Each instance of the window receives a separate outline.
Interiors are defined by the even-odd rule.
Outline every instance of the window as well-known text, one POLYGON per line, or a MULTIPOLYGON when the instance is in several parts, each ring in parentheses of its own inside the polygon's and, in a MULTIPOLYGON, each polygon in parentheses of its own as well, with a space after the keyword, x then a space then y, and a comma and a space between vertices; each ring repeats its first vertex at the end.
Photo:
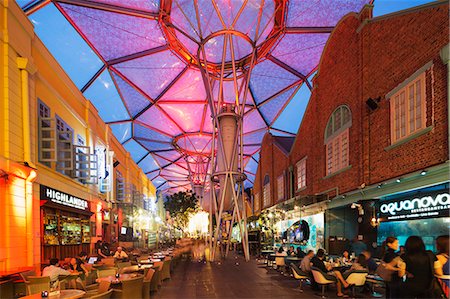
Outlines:
POLYGON ((38 142, 39 154, 38 158, 39 162, 48 167, 51 167, 51 162, 56 160, 56 140, 54 124, 50 116, 50 108, 44 103, 40 100, 38 100, 38 142))
POLYGON ((119 201, 123 201, 125 196, 125 192, 124 179, 121 173, 117 169, 116 171, 116 187, 115 185, 116 193, 116 200, 119 201))
POLYGON ((284 199, 285 195, 284 175, 280 175, 277 179, 277 200, 279 201, 284 199))
POLYGON ((306 158, 304 158, 298 162, 297 165, 297 188, 298 190, 303 188, 306 187, 306 158))
POLYGON ((270 193, 270 179, 268 175, 266 175, 264 179, 263 196, 263 206, 264 208, 270 205, 271 204, 270 193))
POLYGON ((390 97, 391 132, 391 143, 394 143, 426 127, 426 107, 425 84, 425 72, 421 72, 423 73, 416 77, 390 97))
POLYGON ((349 129, 351 126, 351 114, 350 110, 345 104, 337 108, 332 114, 327 125, 325 135, 326 157, 326 173, 329 175, 339 170, 349 166, 349 129))
POLYGON ((56 116, 57 145, 57 157, 56 170, 60 172, 65 175, 72 176, 73 164, 73 129, 66 124, 59 116, 56 116))

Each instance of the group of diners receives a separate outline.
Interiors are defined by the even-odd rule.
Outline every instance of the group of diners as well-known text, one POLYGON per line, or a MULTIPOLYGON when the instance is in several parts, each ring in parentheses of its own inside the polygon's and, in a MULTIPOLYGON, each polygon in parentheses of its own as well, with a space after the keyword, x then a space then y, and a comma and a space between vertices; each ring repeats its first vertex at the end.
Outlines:
POLYGON ((407 238, 403 250, 399 250, 399 240, 393 236, 387 237, 383 244, 383 248, 382 263, 380 267, 384 268, 382 272, 377 270, 384 278, 386 285, 386 298, 439 298, 443 296, 448 299, 449 293, 450 264, 448 255, 449 251, 449 235, 443 235, 436 238, 436 252, 428 251, 421 237, 417 236, 411 236, 407 238))
POLYGON ((41 272, 29 271, 34 273, 23 275, 27 288, 27 296, 39 293, 66 292, 72 291, 77 298, 107 298, 111 295, 121 298, 149 298, 149 293, 157 290, 162 285, 162 281, 169 278, 175 262, 188 250, 180 246, 163 248, 153 251, 146 249, 131 249, 127 252, 119 246, 114 252, 110 250, 108 245, 98 242, 93 255, 89 257, 86 252, 82 252, 75 257, 62 260, 51 258, 48 265, 41 272), (99 293, 103 289, 105 297, 99 293), (97 252, 102 251, 103 256, 97 252), (34 279, 39 277, 39 281, 34 279))
POLYGON ((381 259, 374 259, 370 251, 364 250, 356 257, 345 249, 339 257, 327 256, 324 249, 318 249, 316 253, 312 250, 304 252, 298 247, 295 251, 292 245, 286 252, 281 245, 275 254, 275 258, 294 256, 302 258, 299 264, 301 275, 308 276, 313 290, 318 290, 318 286, 314 279, 313 270, 320 272, 326 280, 335 281, 338 297, 347 297, 344 291, 353 285, 346 280, 353 273, 367 273, 384 282, 386 290, 386 298, 442 298, 449 298, 450 264, 448 255, 449 251, 449 235, 443 235, 436 238, 436 253, 427 250, 421 236, 409 236, 403 246, 399 246, 399 240, 395 237, 389 237, 383 242, 381 259))

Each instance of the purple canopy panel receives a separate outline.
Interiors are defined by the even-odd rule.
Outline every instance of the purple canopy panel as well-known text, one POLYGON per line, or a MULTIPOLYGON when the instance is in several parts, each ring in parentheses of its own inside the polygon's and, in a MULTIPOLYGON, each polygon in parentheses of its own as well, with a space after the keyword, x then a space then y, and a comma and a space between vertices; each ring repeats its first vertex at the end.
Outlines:
POLYGON ((117 58, 123 57, 135 53, 155 48, 167 44, 161 31, 157 20, 133 16, 101 10, 60 3, 58 4, 66 15, 75 25, 80 32, 106 61, 117 58))
POLYGON ((113 68, 119 72, 137 87, 147 94, 151 99, 156 99, 161 93, 185 68, 184 63, 175 55, 171 51, 167 50, 153 54, 120 63, 114 65, 113 68))
POLYGON ((158 129, 160 131, 170 135, 177 135, 182 133, 181 128, 168 117, 166 113, 162 111, 159 107, 153 106, 147 110, 141 115, 136 119, 139 121, 146 124, 151 127, 158 129))
POLYGON ((317 66, 320 60, 321 54, 329 36, 329 33, 315 34, 298 34, 290 33, 285 35, 277 46, 272 52, 272 54, 275 58, 292 67, 305 76, 310 74, 317 66))

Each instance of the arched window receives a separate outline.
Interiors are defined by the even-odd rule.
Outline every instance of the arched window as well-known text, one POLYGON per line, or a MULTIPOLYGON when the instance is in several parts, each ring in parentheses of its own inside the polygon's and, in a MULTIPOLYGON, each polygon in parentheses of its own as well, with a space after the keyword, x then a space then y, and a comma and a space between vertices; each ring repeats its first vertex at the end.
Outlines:
POLYGON ((350 109, 345 105, 341 105, 332 113, 327 124, 325 132, 326 160, 327 176, 339 170, 349 166, 349 129, 352 125, 350 109))

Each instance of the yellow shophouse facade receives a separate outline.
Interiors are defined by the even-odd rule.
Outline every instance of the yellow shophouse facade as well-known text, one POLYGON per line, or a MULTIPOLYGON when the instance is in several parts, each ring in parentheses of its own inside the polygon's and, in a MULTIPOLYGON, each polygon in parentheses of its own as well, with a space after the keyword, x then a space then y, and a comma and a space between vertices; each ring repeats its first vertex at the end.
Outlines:
MULTIPOLYGON (((141 214, 147 213, 146 208, 157 199, 155 187, 113 135, 109 126, 103 122, 94 106, 82 94, 35 34, 31 23, 14 1, 0 1, 1 43, 0 98, 0 271, 29 267, 38 268, 51 257, 65 258, 76 255, 81 251, 93 252, 95 242, 100 239, 114 244, 121 240, 126 241, 123 227, 132 227, 132 218, 127 220, 127 206, 141 214)), ((153 228, 153 224, 144 221, 142 225, 150 226, 139 228, 145 231, 153 228)))

